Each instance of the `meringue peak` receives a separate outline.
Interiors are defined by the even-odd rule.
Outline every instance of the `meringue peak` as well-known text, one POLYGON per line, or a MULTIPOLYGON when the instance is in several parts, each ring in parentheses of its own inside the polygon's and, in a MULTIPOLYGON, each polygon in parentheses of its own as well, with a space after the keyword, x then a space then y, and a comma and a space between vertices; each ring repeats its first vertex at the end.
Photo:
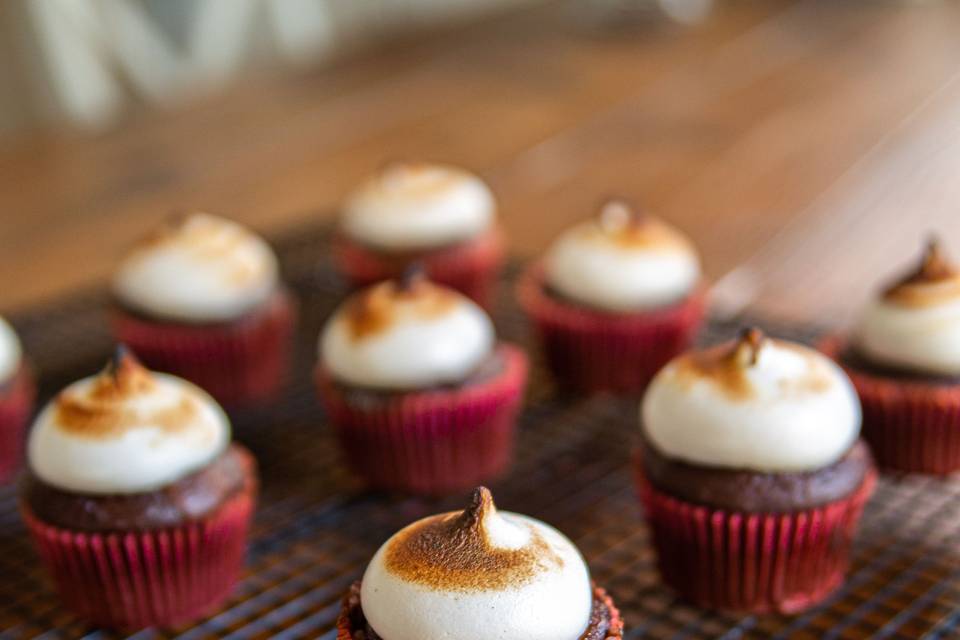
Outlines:
POLYGON ((754 366, 758 363, 760 352, 766 341, 766 336, 759 328, 753 327, 747 327, 741 331, 740 337, 734 344, 730 354, 730 358, 733 364, 742 368, 754 366))
POLYGON ((462 300, 456 292, 433 283, 426 278, 422 271, 410 268, 399 280, 382 282, 357 294, 345 304, 345 319, 348 325, 350 335, 355 342, 384 333, 404 316, 426 320, 430 320, 444 315, 453 310, 462 300))
POLYGON ((152 375, 141 363, 127 346, 123 344, 118 344, 113 355, 100 375, 95 378, 95 383, 91 392, 92 396, 104 399, 108 397, 117 398, 131 395, 152 389, 154 382, 152 375))
POLYGON ((394 575, 429 588, 464 592, 502 590, 529 582, 539 573, 563 566, 563 559, 554 552, 540 533, 524 523, 505 520, 497 511, 489 490, 481 486, 473 492, 470 503, 464 511, 438 515, 416 522, 402 531, 390 542, 386 552, 386 568, 394 575))
POLYGON ((946 254, 937 236, 931 236, 928 240, 924 253, 918 266, 911 272, 897 281, 883 292, 883 297, 886 301, 906 307, 925 307, 951 301, 960 300, 960 273, 946 254))

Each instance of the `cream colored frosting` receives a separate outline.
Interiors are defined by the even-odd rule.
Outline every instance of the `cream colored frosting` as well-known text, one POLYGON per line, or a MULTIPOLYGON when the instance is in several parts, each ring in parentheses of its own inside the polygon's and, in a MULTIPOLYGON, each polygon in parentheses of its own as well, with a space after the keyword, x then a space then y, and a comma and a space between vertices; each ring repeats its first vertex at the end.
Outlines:
POLYGON ((22 348, 19 339, 11 326, 0 316, 0 383, 9 380, 19 369, 22 359, 22 348))
POLYGON ((647 441, 665 456, 699 465, 766 472, 799 472, 826 467, 841 458, 857 440, 861 421, 860 404, 851 382, 837 365, 820 353, 796 344, 767 338, 754 329, 739 340, 703 351, 680 355, 657 374, 646 391, 641 410, 641 422, 647 441))
POLYGON ((226 321, 237 318, 266 300, 276 288, 278 281, 277 257, 263 239, 234 222, 208 214, 196 213, 173 220, 135 246, 122 261, 113 280, 113 292, 126 305, 151 315, 190 322, 226 321))
POLYGON ((374 556, 364 575, 361 587, 361 606, 369 625, 385 640, 416 640, 450 638, 461 640, 523 639, 528 640, 578 640, 588 626, 592 607, 592 591, 589 573, 582 556, 570 540, 543 522, 517 514, 497 511, 487 489, 477 489, 471 504, 466 511, 441 514, 413 523, 389 539, 374 556))
POLYGON ((852 340, 855 347, 864 357, 876 363, 933 375, 960 376, 960 274, 948 260, 937 243, 932 241, 918 269, 887 289, 881 296, 871 301, 863 310, 853 331, 852 340))
POLYGON ((123 351, 103 373, 73 383, 61 392, 37 417, 29 437, 28 454, 30 469, 44 482, 67 491, 94 494, 128 494, 152 491, 172 483, 208 464, 225 450, 230 440, 230 426, 226 415, 210 396, 194 385, 176 377, 147 371, 127 352, 123 351))
POLYGON ((406 250, 436 248, 472 238, 493 227, 496 205, 492 193, 480 178, 461 169, 445 165, 396 163, 387 167, 360 186, 347 200, 341 218, 342 229, 350 237, 363 244, 389 250, 406 250))
POLYGON ((490 355, 495 345, 495 334, 491 320, 483 310, 472 301, 454 290, 426 281, 420 274, 405 281, 386 281, 354 295, 332 315, 320 336, 320 360, 336 379, 363 387, 393 389, 412 389, 462 381, 490 355))
POLYGON ((606 204, 597 218, 577 225, 566 231, 550 246, 545 261, 545 277, 548 285, 564 296, 589 307, 612 312, 628 312, 656 308, 680 301, 696 287, 701 277, 699 258, 691 242, 678 231, 652 216, 634 214, 624 203, 614 201, 606 204))

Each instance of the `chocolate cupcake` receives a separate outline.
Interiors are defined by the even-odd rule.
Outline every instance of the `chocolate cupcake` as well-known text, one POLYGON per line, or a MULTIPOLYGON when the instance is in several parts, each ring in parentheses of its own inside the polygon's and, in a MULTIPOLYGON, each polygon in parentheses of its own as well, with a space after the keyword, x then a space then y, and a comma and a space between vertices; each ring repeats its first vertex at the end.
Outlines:
POLYGON ((858 437, 861 417, 855 391, 841 369, 818 352, 790 342, 768 339, 755 329, 746 331, 739 340, 677 357, 654 378, 643 399, 641 415, 641 448, 636 460, 639 488, 658 555, 658 564, 663 580, 682 595, 705 607, 753 612, 775 611, 794 613, 821 601, 842 583, 849 561, 849 550, 862 509, 873 490, 876 474, 867 448, 858 437))
POLYGON ((219 401, 229 405, 269 402, 279 391, 288 371, 296 310, 292 296, 279 280, 277 260, 269 246, 259 237, 239 225, 222 218, 200 213, 174 218, 133 247, 120 264, 114 277, 111 319, 117 341, 128 345, 148 367, 183 377, 202 387, 219 401))
POLYGON ((22 456, 24 431, 34 402, 35 390, 32 374, 25 363, 20 343, 13 329, 4 319, 0 317, 0 483, 7 481, 14 475, 19 467, 22 456))
POLYGON ((910 273, 888 286, 866 306, 848 338, 832 337, 823 342, 823 350, 837 359, 850 376, 859 394, 863 408, 863 430, 880 466, 899 471, 947 474, 960 470, 960 274, 934 239, 929 245, 920 265, 910 273))
POLYGON ((69 385, 38 416, 30 434, 28 449, 29 468, 21 487, 21 511, 36 546, 66 608, 79 617, 101 626, 128 630, 151 626, 176 626, 211 612, 229 595, 242 567, 248 527, 254 508, 257 483, 254 459, 242 446, 231 444, 228 418, 208 394, 180 378, 149 372, 123 349, 104 372, 69 385))
POLYGON ((503 473, 512 456, 516 416, 527 378, 527 358, 516 346, 496 341, 493 324, 481 308, 460 293, 426 280, 422 273, 410 272, 401 280, 381 283, 352 296, 332 315, 322 333, 316 377, 321 399, 352 468, 373 487, 432 494, 462 490, 503 473))
POLYGON ((363 577, 346 596, 337 625, 337 640, 421 640, 427 638, 457 638, 463 640, 491 640, 507 638, 534 640, 611 640, 623 637, 623 624, 618 610, 604 590, 591 584, 588 567, 572 542, 551 526, 527 516, 497 511, 487 488, 476 489, 467 510, 431 516, 411 524, 390 538, 373 557, 363 577))
POLYGON ((422 262, 432 280, 459 290, 482 306, 489 307, 493 288, 503 260, 503 240, 496 222, 496 203, 490 190, 480 178, 456 167, 423 163, 392 163, 358 187, 347 199, 340 217, 339 229, 333 243, 334 260, 341 273, 357 288, 399 276, 411 262, 422 262))
POLYGON ((544 260, 529 267, 518 285, 518 298, 534 324, 543 345, 545 356, 559 384, 580 391, 640 392, 655 372, 674 356, 689 346, 699 327, 704 313, 704 290, 697 251, 684 235, 652 216, 636 213, 619 200, 606 203, 597 217, 568 229, 552 244, 544 260))

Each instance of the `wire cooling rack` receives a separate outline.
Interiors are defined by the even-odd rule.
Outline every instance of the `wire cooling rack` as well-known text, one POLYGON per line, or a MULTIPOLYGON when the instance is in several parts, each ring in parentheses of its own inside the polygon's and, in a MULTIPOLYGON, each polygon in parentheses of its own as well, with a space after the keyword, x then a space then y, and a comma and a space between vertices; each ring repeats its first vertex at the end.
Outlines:
MULTIPOLYGON (((705 611, 680 601, 658 581, 650 539, 632 485, 628 462, 635 435, 636 401, 601 397, 585 400, 557 397, 540 365, 535 367, 521 424, 516 464, 508 477, 491 486, 499 506, 541 518, 566 532, 585 554, 596 580, 611 592, 624 613, 628 638, 960 638, 960 481, 916 477, 883 478, 863 518, 853 566, 845 586, 825 604, 801 616, 736 616, 705 611)), ((303 314, 294 375, 282 400, 268 409, 233 415, 235 436, 257 453, 264 486, 250 544, 247 572, 223 611, 189 629, 139 632, 135 638, 335 638, 333 627, 342 595, 363 570, 374 551, 394 531, 413 520, 432 513, 461 508, 465 495, 429 501, 365 492, 340 461, 335 443, 314 395, 310 376, 319 326, 345 292, 327 264, 326 232, 313 228, 278 242, 285 275, 301 298, 303 314)), ((87 627, 62 610, 42 574, 18 517, 14 487, 0 488, 0 638, 113 638, 112 633, 87 627)), ((30 356, 42 376, 42 400, 70 381, 101 368, 112 348, 103 317, 104 292, 92 291, 50 304, 14 319, 30 356)), ((496 319, 502 336, 528 343, 524 321, 511 299, 508 274, 496 319)), ((705 342, 729 337, 743 321, 713 322, 702 337, 705 342)), ((811 329, 765 325, 769 333, 802 339, 814 336, 811 329)))

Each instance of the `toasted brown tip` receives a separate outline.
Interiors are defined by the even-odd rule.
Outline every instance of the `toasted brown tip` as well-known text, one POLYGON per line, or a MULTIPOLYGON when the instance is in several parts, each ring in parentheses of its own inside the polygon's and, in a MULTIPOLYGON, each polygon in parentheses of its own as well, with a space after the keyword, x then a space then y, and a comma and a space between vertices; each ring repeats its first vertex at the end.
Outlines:
POLYGON ((427 279, 424 264, 420 261, 415 261, 407 265, 397 280, 397 288, 401 291, 410 291, 417 285, 427 279))
POLYGON ((930 234, 927 239, 926 246, 917 275, 925 280, 933 281, 951 277, 955 272, 943 249, 942 244, 939 238, 936 234, 930 234))
POLYGON ((742 367, 755 366, 758 360, 760 351, 766 338, 765 334, 758 327, 746 327, 741 332, 738 340, 733 350, 732 355, 733 362, 742 367))
POLYGON ((480 486, 475 489, 471 495, 470 502, 460 517, 460 522, 464 527, 471 528, 479 526, 484 520, 487 517, 496 511, 496 509, 491 492, 486 487, 480 486))
POLYGON ((115 397, 137 392, 152 385, 152 378, 149 371, 144 367, 129 348, 123 344, 118 344, 112 357, 108 362, 93 391, 93 395, 100 398, 115 397))
POLYGON ((104 370, 104 374, 112 379, 117 386, 121 386, 123 382, 144 369, 142 365, 130 349, 124 343, 120 343, 115 346, 114 354, 108 362, 104 370))

